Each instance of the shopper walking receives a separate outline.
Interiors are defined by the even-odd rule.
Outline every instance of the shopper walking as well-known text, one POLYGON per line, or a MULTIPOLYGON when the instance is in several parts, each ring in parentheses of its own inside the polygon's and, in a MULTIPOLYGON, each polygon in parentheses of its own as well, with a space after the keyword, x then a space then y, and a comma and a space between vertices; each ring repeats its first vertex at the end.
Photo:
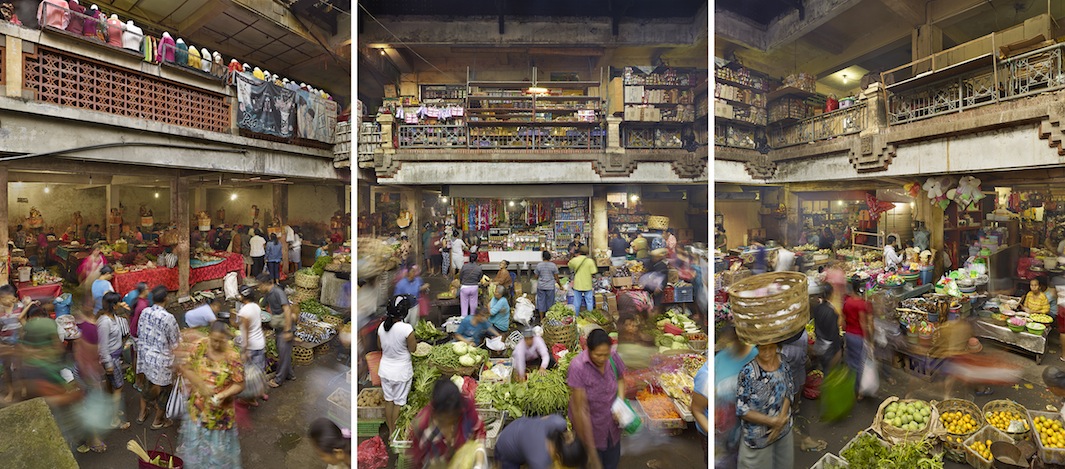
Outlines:
POLYGON ((284 317, 280 328, 275 329, 275 337, 279 359, 277 371, 273 379, 266 383, 272 388, 278 388, 287 380, 295 380, 296 376, 292 365, 292 350, 295 330, 297 322, 289 300, 283 288, 270 282, 270 275, 263 274, 258 277, 258 289, 260 294, 264 295, 271 315, 284 317))
POLYGON ((94 316, 102 307, 102 299, 105 293, 114 291, 111 281, 114 276, 114 270, 108 265, 105 264, 99 268, 99 275, 91 284, 91 293, 93 301, 93 312, 94 316))
POLYGON ((451 261, 451 247, 453 242, 451 230, 445 226, 441 234, 440 246, 442 263, 442 272, 447 278, 451 278, 455 275, 451 261))
POLYGON ((610 409, 616 398, 626 396, 626 385, 622 377, 627 369, 620 356, 611 350, 611 339, 603 329, 595 329, 587 337, 587 348, 574 358, 568 371, 567 383, 571 390, 569 416, 575 432, 588 452, 587 469, 615 469, 619 466, 621 454, 621 431, 610 409))
POLYGON ((794 394, 791 372, 776 344, 759 345, 757 357, 743 367, 739 374, 737 393, 737 414, 740 418, 743 444, 739 448, 739 469, 790 469, 794 467, 794 452, 790 396, 794 394))
POLYGON ((269 242, 265 245, 265 258, 271 282, 275 284, 280 284, 280 274, 281 264, 283 260, 283 246, 276 234, 271 234, 269 242))
POLYGON ((534 269, 537 277, 537 287, 536 302, 537 310, 541 313, 541 317, 556 303, 556 288, 561 288, 559 278, 559 271, 558 266, 551 261, 552 255, 550 251, 545 250, 541 253, 543 261, 537 264, 534 269))
MULTIPOLYGON (((467 260, 466 251, 469 247, 463 240, 460 235, 461 233, 456 230, 451 244, 451 264, 455 271, 460 271, 467 260)), ((470 260, 475 263, 476 257, 471 257, 470 260)))
POLYGON ((155 418, 151 427, 155 429, 171 426, 173 422, 165 417, 165 404, 174 380, 175 349, 180 341, 177 319, 165 308, 168 292, 165 286, 154 287, 151 293, 154 304, 141 312, 138 322, 138 361, 137 370, 145 376, 145 387, 141 397, 141 412, 136 422, 143 423, 148 417, 150 411, 155 410, 155 418))
POLYGON ((185 467, 192 469, 204 468, 213 469, 241 469, 240 444, 235 423, 236 419, 235 398, 244 388, 244 368, 239 354, 234 348, 228 326, 223 322, 217 321, 211 324, 208 338, 199 342, 192 353, 178 368, 189 388, 188 417, 181 425, 181 435, 177 453, 185 462, 185 467))
POLYGON ((414 304, 411 305, 411 311, 405 312, 407 314, 406 321, 410 324, 416 324, 418 319, 418 303, 423 295, 427 293, 430 287, 423 280, 420 276, 420 268, 416 265, 408 269, 403 277, 397 282, 393 291, 394 296, 406 295, 411 297, 414 304))
POLYGON ((842 349, 843 339, 840 335, 840 331, 842 322, 840 316, 827 298, 831 297, 832 287, 826 285, 824 291, 814 296, 811 315, 814 321, 815 329, 814 334, 816 338, 813 350, 813 356, 818 358, 822 372, 827 374, 838 359, 839 354, 842 349))
POLYGON ((724 469, 735 469, 738 464, 739 447, 741 440, 740 425, 737 414, 737 399, 738 377, 741 370, 757 356, 758 350, 740 340, 733 325, 728 324, 718 333, 719 341, 723 348, 714 355, 715 381, 714 387, 715 397, 715 466, 724 469))
MULTIPOLYGON (((138 361, 140 345, 138 343, 138 327, 139 319, 144 310, 151 305, 151 290, 149 290, 146 283, 140 282, 136 286, 125 298, 125 302, 130 306, 132 311, 129 326, 133 344, 131 348, 131 365, 135 378, 134 389, 141 393, 144 389, 144 375, 138 371, 138 361), (130 295, 137 294, 131 298, 130 295)), ((142 399, 141 404, 141 415, 144 411, 144 403, 142 399)))
POLYGON ((595 261, 588 257, 588 246, 582 245, 579 249, 579 255, 571 259, 567 265, 573 278, 572 285, 574 301, 573 305, 576 312, 580 312, 583 306, 587 304, 587 310, 591 311, 595 308, 592 276, 599 271, 595 261))
MULTIPOLYGON (((240 306, 236 318, 241 336, 242 353, 241 359, 246 369, 255 368, 259 370, 265 375, 267 371, 266 348, 265 336, 262 326, 262 310, 258 304, 254 302, 254 287, 247 285, 242 285, 239 289, 239 296, 240 306)), ((247 400, 251 406, 258 406, 258 397, 247 400)), ((266 400, 270 397, 265 393, 261 397, 266 400)))
POLYGON ((107 393, 111 394, 114 401, 116 411, 111 424, 113 428, 127 429, 131 424, 124 420, 122 390, 124 383, 124 370, 122 357, 123 349, 123 342, 122 331, 116 316, 117 309, 126 307, 118 293, 109 292, 104 295, 101 309, 96 322, 99 338, 99 356, 105 372, 107 393))
POLYGON ((334 423, 326 418, 319 418, 310 423, 309 436, 314 444, 315 451, 320 460, 328 465, 325 469, 350 469, 352 452, 350 434, 343 431, 334 423))
POLYGON ((422 409, 414 419, 412 455, 413 467, 418 468, 446 467, 458 449, 462 448, 467 442, 484 440, 486 436, 484 424, 476 410, 475 404, 471 398, 464 396, 456 385, 447 378, 440 378, 434 386, 429 405, 422 409))
POLYGON ((522 417, 508 424, 499 434, 494 450, 494 458, 501 463, 501 469, 519 469, 523 467, 530 469, 550 469, 555 466, 555 459, 567 467, 580 467, 586 462, 587 456, 584 445, 568 430, 565 418, 557 414, 542 417, 522 417))
POLYGON ((244 277, 254 278, 257 274, 252 273, 253 258, 251 256, 251 243, 252 233, 249 233, 249 227, 243 226, 238 229, 240 244, 240 252, 243 256, 244 268, 244 277))
POLYGON ((265 252, 266 240, 263 236, 261 231, 255 230, 254 234, 249 241, 249 253, 252 259, 251 276, 256 277, 263 273, 264 270, 266 251, 265 252))
POLYGON ((461 315, 464 317, 472 315, 477 308, 479 301, 479 286, 484 283, 483 279, 484 275, 481 266, 476 262, 474 257, 471 254, 470 263, 461 266, 458 276, 461 285, 459 293, 460 299, 461 315))
MULTIPOLYGON (((844 329, 844 360, 846 364, 856 375, 856 386, 860 384, 864 368, 866 341, 871 340, 873 336, 873 322, 871 305, 863 298, 858 296, 861 289, 860 280, 853 280, 843 305, 844 329)), ((860 394, 858 400, 863 399, 860 394)))
POLYGON ((412 385, 413 369, 411 354, 416 348, 417 342, 410 324, 402 321, 412 307, 409 297, 397 296, 388 304, 386 320, 377 329, 378 346, 382 351, 379 373, 385 404, 385 420, 390 435, 394 432, 399 412, 407 403, 407 397, 412 385))
POLYGON ((627 257, 627 253, 630 243, 624 236, 619 229, 615 229, 608 244, 611 252, 611 265, 615 267, 620 267, 625 264, 627 257))
POLYGON ((294 273, 302 268, 302 247, 303 241, 301 228, 298 226, 294 226, 290 228, 292 231, 290 237, 287 239, 289 252, 289 271, 294 274, 294 273))
POLYGON ((438 229, 430 230, 430 239, 427 245, 428 271, 428 275, 432 276, 441 274, 443 271, 441 270, 442 264, 442 254, 440 245, 441 237, 438 229))

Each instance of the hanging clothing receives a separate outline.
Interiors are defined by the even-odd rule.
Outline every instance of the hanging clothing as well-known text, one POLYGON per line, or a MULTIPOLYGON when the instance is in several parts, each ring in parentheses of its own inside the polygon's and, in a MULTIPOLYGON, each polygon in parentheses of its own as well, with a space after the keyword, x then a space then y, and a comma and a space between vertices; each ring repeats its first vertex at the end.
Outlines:
POLYGON ((201 66, 201 56, 199 51, 194 47, 188 47, 187 65, 192 68, 199 69, 201 66))
POLYGON ((174 61, 178 64, 187 66, 189 61, 189 48, 183 41, 175 43, 175 57, 174 61))
POLYGON ((68 2, 66 7, 71 11, 67 13, 68 17, 67 24, 65 29, 73 34, 82 35, 84 31, 85 17, 80 15, 85 15, 86 9, 87 8, 72 0, 68 2))
POLYGON ((122 48, 124 44, 123 39, 123 31, 124 25, 120 20, 113 18, 107 20, 106 23, 107 40, 108 44, 115 47, 122 48))
POLYGON ((98 37, 99 26, 105 24, 104 15, 99 9, 93 9, 87 13, 87 17, 83 19, 83 24, 82 35, 88 37, 98 37))
POLYGON ((123 48, 135 51, 141 51, 142 44, 144 40, 143 30, 131 23, 127 23, 125 27, 125 31, 121 33, 121 39, 123 48))
POLYGON ((173 63, 175 60, 176 44, 175 40, 171 37, 165 35, 158 40, 158 44, 155 50, 155 61, 160 63, 164 62, 173 63))
POLYGON ((149 36, 144 36, 140 49, 143 56, 143 61, 150 63, 156 63, 156 45, 159 39, 149 36))
POLYGON ((37 13, 37 17, 38 23, 44 26, 65 30, 70 20, 70 14, 67 10, 68 3, 63 0, 43 0, 39 5, 37 13))

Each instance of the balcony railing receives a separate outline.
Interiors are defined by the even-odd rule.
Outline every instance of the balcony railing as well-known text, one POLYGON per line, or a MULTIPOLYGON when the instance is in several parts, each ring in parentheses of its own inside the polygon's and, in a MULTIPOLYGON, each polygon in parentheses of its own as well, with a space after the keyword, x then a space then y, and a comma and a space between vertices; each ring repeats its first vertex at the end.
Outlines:
POLYGON ((467 148, 467 127, 463 125, 400 125, 399 130, 399 148, 467 148))
POLYGON ((684 144, 681 129, 675 126, 631 125, 622 128, 623 147, 630 149, 668 149, 683 148, 684 144))
POLYGON ((801 120, 794 124, 786 127, 775 126, 771 124, 768 128, 769 142, 773 148, 778 148, 829 139, 861 132, 866 126, 867 105, 863 102, 849 107, 801 120))
POLYGON ((468 143, 469 149, 500 150, 597 150, 603 148, 605 137, 605 131, 599 128, 585 127, 530 126, 517 128, 471 127, 469 131, 468 143))
MULTIPOLYGON (((1065 44, 1056 44, 1051 46, 1004 59, 999 59, 996 53, 982 56, 979 61, 972 61, 968 71, 952 73, 948 69, 941 72, 945 78, 900 91, 888 87, 887 119, 890 125, 907 123, 930 117, 958 112, 989 104, 1004 102, 1033 95, 1065 89, 1065 68, 1063 64, 1063 52, 1065 44)), ((931 81, 935 75, 928 75, 931 81)))

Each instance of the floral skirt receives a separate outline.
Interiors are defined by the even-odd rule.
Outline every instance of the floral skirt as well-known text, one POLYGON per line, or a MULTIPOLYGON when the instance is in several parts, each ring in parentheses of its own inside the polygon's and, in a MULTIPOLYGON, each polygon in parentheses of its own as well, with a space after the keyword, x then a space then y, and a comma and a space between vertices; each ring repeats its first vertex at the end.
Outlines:
POLYGON ((241 469, 240 445, 236 427, 229 430, 209 430, 200 423, 185 418, 181 426, 180 444, 176 450, 178 456, 184 460, 184 469, 241 469))

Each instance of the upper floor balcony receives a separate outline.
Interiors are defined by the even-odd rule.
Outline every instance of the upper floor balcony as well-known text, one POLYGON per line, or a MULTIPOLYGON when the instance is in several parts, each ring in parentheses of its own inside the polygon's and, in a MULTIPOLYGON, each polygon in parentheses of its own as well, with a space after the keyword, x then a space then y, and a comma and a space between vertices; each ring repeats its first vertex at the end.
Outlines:
POLYGON ((0 84, 4 98, 0 98, 0 111, 36 114, 43 119, 62 119, 122 127, 127 131, 148 131, 161 136, 193 137, 204 142, 260 148, 264 151, 334 159, 333 148, 337 138, 338 105, 323 91, 280 81, 280 77, 255 74, 235 59, 224 59, 220 54, 177 42, 168 35, 156 37, 131 24, 105 18, 97 11, 89 10, 90 16, 42 2, 40 31, 0 22, 0 84))

